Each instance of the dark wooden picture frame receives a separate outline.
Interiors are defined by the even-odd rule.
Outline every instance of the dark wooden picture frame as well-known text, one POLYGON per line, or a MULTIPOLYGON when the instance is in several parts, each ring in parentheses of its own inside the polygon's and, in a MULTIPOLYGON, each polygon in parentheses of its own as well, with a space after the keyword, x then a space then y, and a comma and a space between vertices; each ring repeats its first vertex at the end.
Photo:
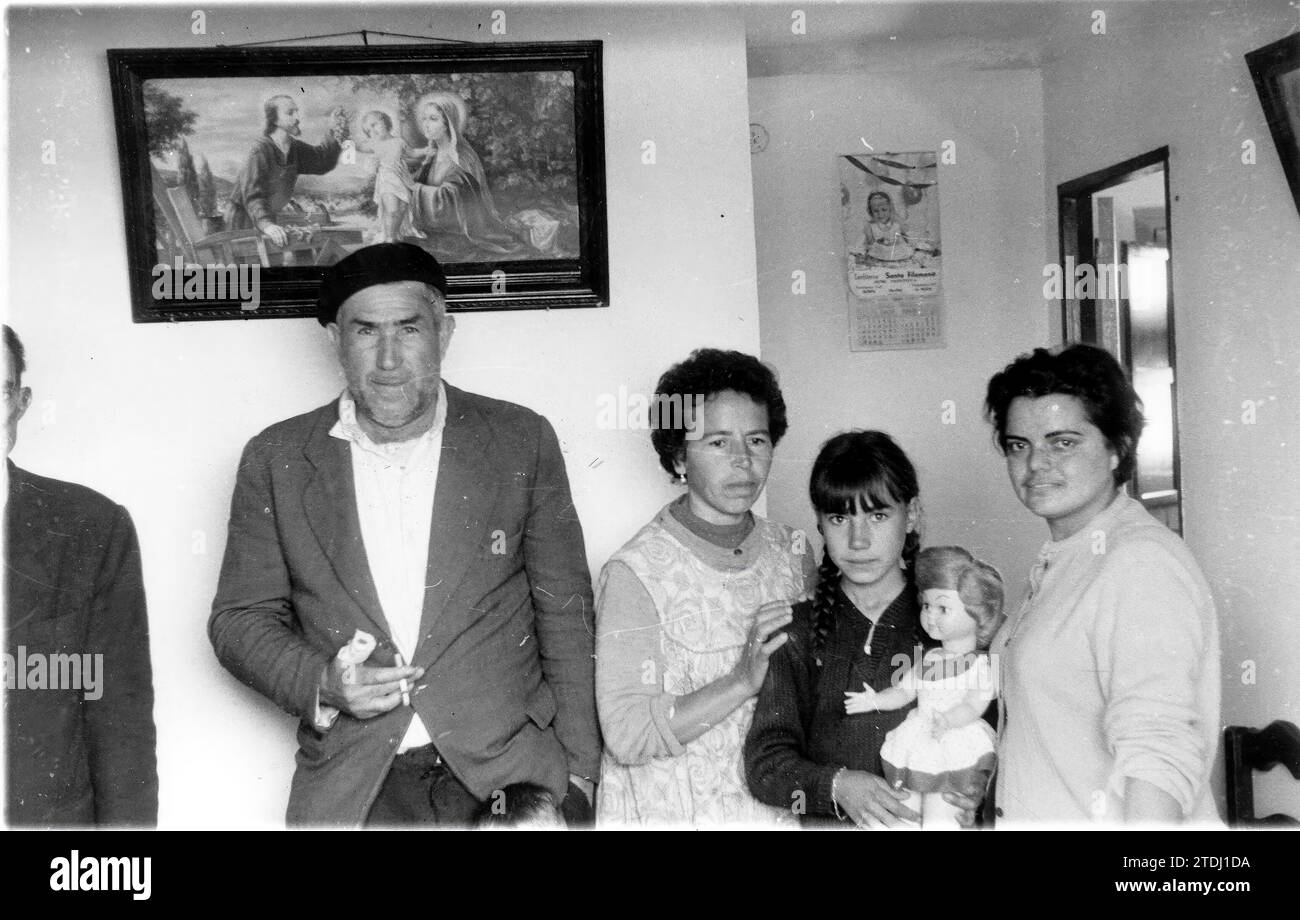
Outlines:
POLYGON ((368 242, 399 238, 433 251, 447 272, 451 311, 600 307, 609 301, 600 41, 549 43, 186 49, 113 49, 108 54, 118 138, 134 321, 147 322, 314 316, 322 268, 368 242), (237 279, 257 284, 256 298, 240 297, 237 279), (273 151, 275 136, 289 147, 273 151))
POLYGON ((1300 213, 1300 31, 1245 55, 1278 154, 1283 166, 1298 213, 1300 213))

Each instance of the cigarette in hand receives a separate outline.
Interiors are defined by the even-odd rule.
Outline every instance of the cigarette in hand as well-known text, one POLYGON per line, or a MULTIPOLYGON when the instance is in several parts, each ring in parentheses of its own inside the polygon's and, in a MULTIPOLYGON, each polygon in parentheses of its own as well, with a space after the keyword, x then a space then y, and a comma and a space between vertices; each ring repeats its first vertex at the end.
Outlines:
MULTIPOLYGON (((405 706, 410 706, 410 699, 409 688, 406 680, 403 678, 399 680, 399 689, 401 693, 402 703, 405 706)), ((397 667, 406 667, 403 655, 399 651, 395 653, 395 663, 397 667)))
POLYGON ((341 679, 344 684, 352 684, 356 682, 356 666, 367 660, 376 646, 376 639, 370 634, 358 629, 348 644, 340 648, 337 657, 343 666, 341 679))

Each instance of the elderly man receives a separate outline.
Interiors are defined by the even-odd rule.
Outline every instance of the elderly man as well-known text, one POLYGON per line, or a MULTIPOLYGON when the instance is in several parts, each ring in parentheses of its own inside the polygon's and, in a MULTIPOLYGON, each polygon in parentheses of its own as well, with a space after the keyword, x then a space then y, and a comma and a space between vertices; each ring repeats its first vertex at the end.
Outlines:
POLYGON ((331 110, 331 131, 319 145, 310 145, 298 139, 302 135, 298 103, 289 95, 276 95, 266 100, 264 107, 265 122, 262 136, 256 141, 225 205, 224 218, 227 229, 242 229, 255 227, 278 246, 285 247, 290 239, 288 231, 276 222, 277 216, 290 201, 299 174, 324 174, 335 168, 341 152, 341 142, 347 138, 348 130, 341 109, 331 110))
POLYGON ((326 271, 318 309, 348 382, 343 395, 323 407, 270 427, 247 445, 240 463, 232 505, 229 540, 208 630, 218 657, 234 675, 300 718, 299 749, 287 814, 288 822, 351 825, 467 824, 507 799, 506 788, 526 782, 548 790, 572 821, 588 821, 600 747, 595 711, 591 589, 583 542, 556 436, 546 420, 523 407, 461 391, 441 380, 441 366, 455 326, 445 307, 446 279, 433 256, 408 243, 385 243, 359 250, 326 271), (362 652, 346 662, 338 653, 355 640, 362 652))
MULTIPOLYGON (((7 460, 5 573, 7 802, 6 821, 15 826, 153 826, 158 818, 158 788, 151 660, 140 553, 130 514, 122 506, 83 486, 31 474, 7 460)), ((21 385, 26 366, 23 346, 11 327, 3 326, 6 356, 5 398, 7 455, 16 443, 17 425, 31 403, 31 388, 21 385)))

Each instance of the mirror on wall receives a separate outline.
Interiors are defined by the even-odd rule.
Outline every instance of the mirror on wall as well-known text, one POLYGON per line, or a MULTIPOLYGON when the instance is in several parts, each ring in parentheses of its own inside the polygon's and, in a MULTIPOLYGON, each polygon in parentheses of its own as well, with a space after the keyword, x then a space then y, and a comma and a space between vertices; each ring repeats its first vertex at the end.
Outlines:
POLYGON ((1084 342, 1106 348, 1121 361, 1145 407, 1146 426, 1139 444, 1137 470, 1128 488, 1154 516, 1180 535, 1182 528, 1177 419, 1177 389, 1172 292, 1172 261, 1168 185, 1168 147, 1058 185, 1061 255, 1063 269, 1062 326, 1065 342, 1084 342))

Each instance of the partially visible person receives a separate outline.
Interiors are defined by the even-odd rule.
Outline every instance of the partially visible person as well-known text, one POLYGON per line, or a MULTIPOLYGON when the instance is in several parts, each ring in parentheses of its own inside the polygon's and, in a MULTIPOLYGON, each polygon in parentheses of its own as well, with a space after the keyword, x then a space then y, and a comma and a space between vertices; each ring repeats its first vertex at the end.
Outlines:
MULTIPOLYGON (((6 822, 15 826, 153 826, 157 823, 158 793, 152 676, 146 604, 139 547, 129 512, 98 493, 79 485, 31 474, 7 459, 5 498, 5 651, 7 783, 6 822)), ((22 342, 7 324, 3 328, 6 359, 5 390, 6 456, 16 444, 18 424, 31 403, 31 389, 21 383, 27 365, 22 342)))
POLYGON ((981 717, 996 696, 995 680, 987 649, 1003 618, 1003 585, 998 571, 957 546, 939 546, 923 549, 916 558, 915 581, 920 600, 922 629, 942 647, 930 650, 890 688, 877 692, 869 687, 846 694, 846 713, 895 710, 917 701, 904 722, 888 734, 880 751, 885 777, 891 786, 909 791, 908 806, 921 814, 924 829, 956 828, 962 807, 943 798, 943 792, 963 794, 970 788, 986 789, 995 764, 994 729, 981 717))
POLYGON ((845 694, 864 686, 882 692, 914 666, 915 649, 932 643, 920 630, 917 597, 911 575, 919 544, 919 491, 915 469, 905 453, 888 435, 878 431, 855 431, 838 434, 822 446, 810 475, 810 496, 826 546, 814 600, 796 605, 786 645, 773 656, 743 752, 749 788, 759 800, 773 806, 797 804, 805 825, 896 827, 918 822, 921 814, 906 805, 908 791, 893 788, 883 777, 880 749, 887 733, 902 723, 911 705, 895 710, 845 713, 845 694))
POLYGON ((512 784, 494 793, 483 805, 477 824, 480 829, 565 829, 567 825, 553 794, 545 788, 536 784, 524 782, 512 784))
POLYGON ((598 822, 691 825, 792 823, 789 799, 766 806, 755 800, 745 785, 740 751, 771 656, 787 639, 781 631, 814 572, 801 535, 784 526, 758 518, 750 510, 765 486, 774 450, 787 429, 785 402, 773 373, 755 358, 735 351, 700 349, 667 371, 658 382, 651 416, 652 440, 663 468, 687 489, 666 506, 607 562, 597 586, 596 693, 605 746, 597 812, 598 822))
POLYGON ((1039 348, 1011 363, 989 381, 986 404, 1016 497, 1047 524, 1050 535, 1030 573, 1028 598, 997 635, 991 651, 1001 665, 998 765, 995 800, 999 823, 1040 822, 1166 823, 1216 821, 1210 778, 1220 731, 1220 653, 1215 610, 1208 584, 1184 543, 1122 490, 1133 474, 1143 419, 1140 401, 1117 361, 1106 350, 1076 344, 1056 352, 1039 348))
POLYGON ((301 141, 301 115, 297 102, 289 95, 276 95, 267 99, 263 106, 265 121, 262 134, 255 142, 228 198, 224 210, 225 227, 229 230, 255 228, 277 245, 286 247, 290 237, 289 230, 278 222, 281 213, 289 203, 299 174, 327 174, 336 167, 341 151, 341 143, 348 138, 348 128, 341 109, 333 109, 329 115, 331 126, 325 138, 317 146, 301 141))

